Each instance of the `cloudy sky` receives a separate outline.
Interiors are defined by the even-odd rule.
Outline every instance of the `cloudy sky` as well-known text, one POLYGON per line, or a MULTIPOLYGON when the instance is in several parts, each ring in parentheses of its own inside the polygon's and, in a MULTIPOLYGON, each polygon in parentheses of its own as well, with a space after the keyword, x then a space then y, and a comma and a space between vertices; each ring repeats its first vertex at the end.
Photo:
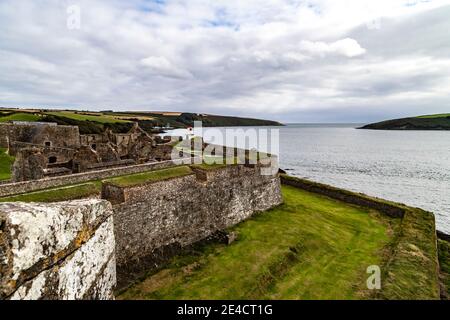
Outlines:
POLYGON ((366 122, 410 115, 450 112, 450 0, 168 0, 60 0, 0 0, 0 105, 5 106, 78 108, 96 110, 172 110, 258 117, 290 122, 366 122))

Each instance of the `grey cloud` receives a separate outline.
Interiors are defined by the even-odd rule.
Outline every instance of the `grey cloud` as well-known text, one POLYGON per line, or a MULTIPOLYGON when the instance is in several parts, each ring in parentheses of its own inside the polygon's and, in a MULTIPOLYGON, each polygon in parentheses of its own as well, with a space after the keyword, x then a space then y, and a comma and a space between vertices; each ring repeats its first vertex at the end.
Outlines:
POLYGON ((65 1, 7 1, 0 2, 0 27, 5 31, 0 34, 0 74, 5 75, 0 80, 0 100, 5 105, 79 107, 96 109, 111 108, 126 110, 173 110, 227 114, 277 119, 284 121, 362 121, 377 120, 399 115, 440 112, 449 106, 450 96, 444 85, 450 85, 450 44, 448 40, 450 6, 417 13, 380 19, 380 29, 370 29, 364 24, 345 31, 332 29, 320 16, 331 3, 326 0, 318 0, 316 8, 311 9, 290 1, 276 0, 263 6, 254 1, 238 2, 173 1, 165 5, 150 4, 145 1, 79 1, 82 11, 82 30, 70 31, 65 28, 65 1), (298 17, 311 17, 313 23, 302 24, 298 17), (210 23, 218 18, 219 24, 210 23))

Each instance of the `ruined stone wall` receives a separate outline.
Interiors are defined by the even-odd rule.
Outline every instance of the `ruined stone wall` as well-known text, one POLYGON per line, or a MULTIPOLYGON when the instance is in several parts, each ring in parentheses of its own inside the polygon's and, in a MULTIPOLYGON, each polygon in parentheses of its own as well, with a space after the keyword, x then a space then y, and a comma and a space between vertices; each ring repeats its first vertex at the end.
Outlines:
POLYGON ((107 201, 90 199, 53 204, 34 204, 14 203, 0 204, 0 299, 22 300, 51 299, 65 300, 84 299, 112 299, 116 281, 115 245, 113 227, 113 220, 111 204, 107 201))
MULTIPOLYGON (((41 146, 46 146, 46 142, 48 147, 67 148, 79 147, 80 143, 79 127, 75 126, 63 126, 48 124, 16 124, 12 125, 7 125, 10 144, 14 142, 20 142, 33 144, 41 146)), ((13 147, 10 151, 13 156, 17 150, 13 147)))
POLYGON ((186 247, 210 236, 215 232, 233 226, 259 212, 267 210, 282 203, 279 175, 265 176, 260 175, 260 167, 251 168, 240 165, 208 171, 202 175, 200 170, 191 175, 158 182, 125 188, 109 184, 104 184, 103 197, 114 202, 113 208, 114 212, 117 262, 119 287, 125 286, 144 272, 156 267, 186 247))
POLYGON ((12 181, 17 182, 32 180, 36 180, 44 178, 44 169, 46 165, 46 159, 43 154, 41 148, 30 147, 22 149, 16 154, 16 158, 12 168, 12 181))
POLYGON ((105 143, 109 142, 107 136, 103 134, 92 134, 88 135, 80 135, 80 141, 81 145, 89 145, 97 143, 105 143))
POLYGON ((0 123, 0 148, 8 148, 8 140, 9 124, 5 123, 0 123))

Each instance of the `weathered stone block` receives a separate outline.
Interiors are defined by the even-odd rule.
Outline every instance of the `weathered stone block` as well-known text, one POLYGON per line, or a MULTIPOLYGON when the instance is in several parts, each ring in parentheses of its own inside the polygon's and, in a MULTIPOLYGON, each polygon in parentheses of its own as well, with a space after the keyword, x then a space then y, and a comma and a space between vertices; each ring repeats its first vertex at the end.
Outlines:
POLYGON ((113 298, 113 290, 115 286, 115 245, 111 204, 103 200, 80 200, 53 204, 21 203, 9 203, 0 205, 0 298, 5 299, 106 299, 113 298))

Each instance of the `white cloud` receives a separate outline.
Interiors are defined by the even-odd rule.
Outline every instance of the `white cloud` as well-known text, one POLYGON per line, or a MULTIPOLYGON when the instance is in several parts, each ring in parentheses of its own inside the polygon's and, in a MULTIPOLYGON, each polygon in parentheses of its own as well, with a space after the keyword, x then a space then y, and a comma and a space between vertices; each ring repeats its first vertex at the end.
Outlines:
POLYGON ((168 60, 164 57, 156 57, 152 56, 141 60, 141 64, 146 67, 156 75, 166 76, 169 77, 192 78, 192 74, 182 68, 178 68, 175 66, 168 60))
POLYGON ((342 55, 348 57, 354 57, 362 55, 366 53, 366 49, 362 48, 356 40, 348 38, 331 43, 306 41, 306 40, 302 41, 300 45, 301 49, 312 54, 324 56, 326 54, 334 53, 342 55))
POLYGON ((450 103, 448 58, 450 54, 448 35, 450 24, 450 0, 378 0, 307 0, 215 0, 175 0, 160 2, 141 0, 77 0, 81 10, 81 30, 67 30, 67 8, 73 2, 52 0, 23 1, 1 0, 0 5, 0 100, 3 105, 79 107, 97 109, 107 108, 176 110, 259 116, 269 113, 282 120, 297 121, 322 117, 317 112, 325 109, 330 116, 345 115, 349 120, 356 119, 355 115, 374 114, 388 118, 391 113, 413 114, 421 106, 429 106, 427 113, 444 111, 450 103))

